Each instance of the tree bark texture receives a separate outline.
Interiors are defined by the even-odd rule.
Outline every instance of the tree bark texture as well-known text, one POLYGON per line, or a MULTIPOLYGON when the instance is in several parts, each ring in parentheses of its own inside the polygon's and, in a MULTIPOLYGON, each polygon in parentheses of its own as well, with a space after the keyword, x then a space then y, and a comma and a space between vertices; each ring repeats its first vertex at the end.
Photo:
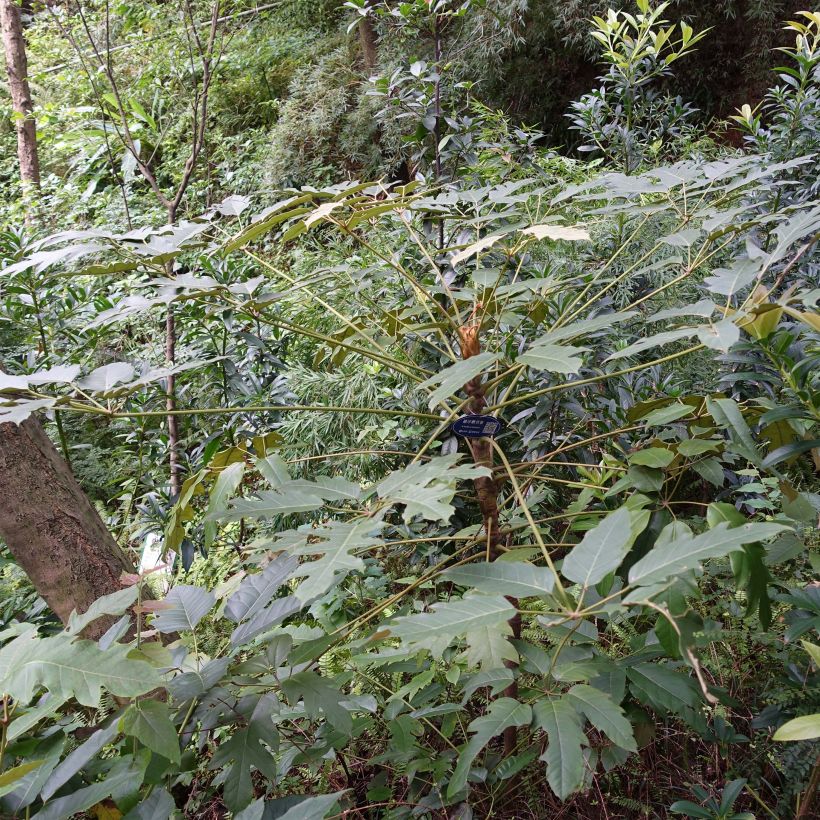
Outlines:
MULTIPOLYGON (((370 15, 361 18, 358 27, 359 39, 364 66, 367 72, 372 72, 376 65, 378 56, 376 31, 370 15)), ((372 0, 368 4, 368 6, 373 5, 372 0)))
POLYGON ((38 188, 40 184, 40 172, 36 139, 36 124, 32 115, 33 106, 28 78, 27 59, 21 19, 20 9, 15 0, 0 0, 0 27, 2 34, 9 88, 16 117, 17 146, 21 181, 24 188, 38 188))
MULTIPOLYGON (((15 559, 52 610, 66 624, 72 611, 84 612, 97 598, 121 589, 120 574, 134 571, 134 567, 117 543, 36 418, 31 417, 20 425, 9 423, 0 425, 0 534, 15 559)), ((115 619, 101 618, 84 632, 87 637, 99 637, 115 619)))

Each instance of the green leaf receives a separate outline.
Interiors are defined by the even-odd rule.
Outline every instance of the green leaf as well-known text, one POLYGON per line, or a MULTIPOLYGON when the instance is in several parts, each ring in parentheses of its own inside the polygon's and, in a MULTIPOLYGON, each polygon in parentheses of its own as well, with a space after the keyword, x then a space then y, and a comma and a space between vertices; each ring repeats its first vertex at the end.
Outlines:
POLYGON ((8 791, 15 787, 19 780, 29 773, 43 765, 44 760, 33 760, 8 769, 0 774, 0 794, 4 794, 8 791))
POLYGON ((810 740, 820 738, 820 713, 817 713, 795 718, 787 722, 777 729, 773 736, 773 740, 778 741, 787 741, 810 740))
POLYGON ((279 820, 323 820, 336 805, 340 799, 350 789, 346 789, 331 794, 316 796, 308 796, 279 816, 279 820))
POLYGON ((564 346, 542 341, 537 341, 531 347, 517 358, 519 362, 539 370, 563 374, 577 374, 582 365, 581 355, 587 348, 564 346))
POLYGON ((235 729, 231 736, 219 744, 209 764, 209 770, 224 768, 226 772, 223 788, 223 796, 227 805, 235 813, 249 804, 253 796, 253 786, 251 778, 251 769, 255 767, 263 776, 273 781, 277 773, 274 753, 278 748, 278 737, 270 715, 271 707, 276 698, 260 697, 260 699, 246 727, 235 729))
POLYGON ((498 354, 486 352, 467 359, 461 360, 443 369, 420 384, 417 389, 426 390, 438 386, 430 395, 428 405, 432 411, 438 404, 462 389, 465 384, 485 371, 499 359, 498 354))
POLYGON ((307 602, 324 593, 351 571, 364 569, 364 561, 352 552, 355 550, 366 550, 381 546, 383 542, 377 535, 383 527, 383 523, 366 518, 349 522, 331 521, 321 527, 313 528, 308 525, 297 530, 282 534, 271 546, 277 550, 284 550, 292 556, 320 556, 317 560, 301 563, 294 574, 305 577, 294 593, 300 601, 307 602))
POLYGON ((103 689, 118 697, 135 697, 162 686, 162 680, 155 669, 145 661, 128 659, 130 646, 115 644, 103 652, 95 642, 75 639, 65 633, 39 639, 31 629, 6 644, 0 651, 0 691, 23 704, 28 704, 37 690, 42 687, 58 698, 74 698, 83 705, 98 707, 103 689))
POLYGON ((700 705, 700 693, 689 676, 676 671, 666 666, 655 663, 643 663, 627 668, 626 672, 633 692, 642 702, 647 703, 660 711, 668 710, 685 717, 700 705))
POLYGON ((629 751, 638 751, 631 725, 624 715, 623 710, 605 693, 599 689, 585 684, 578 684, 569 689, 568 696, 575 705, 599 731, 603 732, 613 743, 629 751))
POLYGON ((159 700, 144 700, 135 702, 128 708, 118 723, 123 733, 134 737, 149 749, 174 763, 180 763, 180 749, 176 729, 171 719, 168 706, 159 700))
POLYGON ((549 224, 540 224, 521 229, 521 234, 532 236, 538 240, 548 239, 556 241, 590 241, 590 235, 588 231, 582 228, 549 224))
POLYGON ((628 459, 630 464, 662 469, 667 467, 674 460, 675 456, 671 451, 663 447, 649 447, 630 454, 628 459))
POLYGON ((94 732, 90 737, 71 752, 51 773, 41 790, 40 795, 42 800, 47 801, 63 786, 101 752, 119 733, 117 721, 113 720, 109 725, 94 732))
POLYGON ((691 464, 693 470, 704 479, 716 487, 722 487, 725 481, 725 477, 723 463, 717 457, 711 457, 691 464))
POLYGON ((730 348, 739 341, 740 335, 740 328, 730 319, 723 319, 723 320, 713 324, 702 326, 697 329, 697 336, 700 342, 709 349, 715 350, 726 353, 729 352, 730 348))
POLYGON ((642 417, 648 426, 658 426, 667 424, 690 415, 694 412, 694 408, 688 405, 676 402, 672 404, 652 411, 642 417))
POLYGON ((783 461, 792 459, 805 452, 820 448, 820 439, 814 439, 812 440, 803 440, 779 447, 771 452, 763 461, 761 465, 763 469, 768 469, 783 461))
POLYGON ((605 359, 605 363, 628 357, 640 353, 652 348, 665 345, 691 337, 696 334, 696 328, 688 327, 659 333, 639 340, 625 348, 617 351, 605 359))
POLYGON ((69 622, 66 628, 71 635, 79 635, 89 624, 102 617, 122 615, 137 599, 139 592, 136 586, 130 586, 102 597, 93 602, 86 612, 79 616, 74 610, 69 617, 69 622))
POLYGON ((486 714, 476 718, 468 725, 468 731, 475 734, 461 751, 447 790, 448 797, 453 797, 466 785, 472 763, 490 739, 501 734, 506 728, 527 725, 532 721, 532 711, 530 706, 511 698, 499 698, 491 703, 486 714))
POLYGON ((243 579, 238 589, 228 600, 225 606, 225 614, 227 618, 236 623, 253 617, 267 606, 279 590, 282 585, 293 573, 299 565, 298 558, 283 554, 274 557, 261 572, 248 575, 243 579))
POLYGON ((554 588, 554 575, 548 568, 538 567, 522 561, 509 562, 505 561, 496 561, 492 563, 481 562, 447 570, 440 577, 462 586, 472 587, 481 592, 502 594, 520 598, 547 596, 554 588))
MULTIPOLYGON (((587 532, 581 542, 575 546, 563 561, 561 572, 569 580, 585 587, 594 586, 619 566, 640 532, 633 529, 632 522, 632 515, 627 508, 623 507, 601 519, 597 526, 587 532)), ((646 516, 642 516, 645 526, 647 522, 646 516)))
POLYGON ((177 585, 171 591, 156 607, 156 613, 152 623, 153 627, 162 633, 193 631, 198 624, 212 608, 216 600, 215 595, 211 592, 200 587, 189 585, 177 585))
POLYGON ((485 671, 497 668, 508 661, 518 663, 518 654, 511 642, 512 628, 508 623, 496 625, 486 625, 469 630, 465 635, 467 646, 465 655, 468 666, 472 668, 478 667, 485 671))
POLYGON ((427 463, 412 463, 402 469, 391 472, 377 487, 379 498, 406 505, 402 515, 406 522, 410 522, 417 514, 429 521, 448 521, 454 512, 454 508, 450 503, 455 495, 457 480, 491 476, 491 471, 487 468, 468 464, 462 465, 456 464, 461 457, 458 453, 434 458, 427 463))
POLYGON ((511 634, 508 622, 517 611, 503 596, 470 595, 463 598, 434 604, 431 612, 399 617, 387 625, 391 633, 407 644, 429 649, 435 657, 439 657, 455 638, 464 636, 482 627, 492 627, 506 634, 511 634))
POLYGON ((228 500, 236 491, 242 481, 246 464, 242 462, 236 462, 227 466, 219 473, 214 486, 210 494, 208 507, 206 511, 207 519, 204 524, 203 531, 203 539, 204 545, 207 549, 212 545, 215 539, 217 529, 215 520, 216 516, 226 508, 228 500))
POLYGON ((166 789, 155 786, 150 795, 127 813, 122 820, 168 820, 174 812, 176 807, 173 799, 166 789))
POLYGON ((347 735, 352 732, 352 719, 349 711, 340 704, 347 697, 326 679, 311 671, 306 670, 281 681, 282 690, 293 706, 301 697, 304 703, 305 710, 310 717, 317 717, 322 713, 335 728, 347 735))
POLYGON ((707 409, 717 423, 730 431, 735 450, 755 465, 760 465, 760 457, 752 434, 737 404, 734 400, 726 398, 716 399, 706 398, 707 409))
POLYGON ((632 318, 637 315, 637 311, 612 313, 572 323, 566 326, 549 330, 539 341, 539 343, 556 343, 562 341, 570 340, 596 332, 604 330, 612 330, 614 325, 632 318))
POLYGON ((302 512, 311 512, 320 508, 324 504, 321 497, 317 492, 305 490, 303 486, 299 488, 291 487, 291 481, 274 490, 262 491, 257 492, 257 498, 249 499, 238 498, 231 502, 227 510, 219 512, 213 514, 215 519, 225 521, 237 521, 244 518, 261 519, 302 512))
POLYGON ((648 554, 633 565, 629 572, 629 583, 635 585, 647 585, 661 582, 671 576, 681 574, 699 566, 700 562, 709 558, 722 557, 732 552, 742 549, 744 544, 767 540, 788 528, 778 524, 768 523, 750 523, 730 529, 728 523, 722 523, 703 534, 690 538, 677 539, 652 549, 648 554))
POLYGON ((63 820, 82 813, 111 795, 123 789, 135 791, 141 783, 144 775, 145 761, 136 761, 129 757, 122 757, 115 762, 105 780, 80 789, 68 795, 50 800, 37 814, 33 816, 33 820, 63 820))
POLYGON ((721 443, 715 440, 693 439, 689 439, 680 442, 677 446, 678 453, 687 457, 694 457, 709 452, 717 450, 721 443))
POLYGON ((534 724, 546 733, 548 738, 548 747, 541 759, 547 763, 547 781, 558 798, 563 800, 581 788, 584 778, 584 760, 582 748, 587 742, 576 710, 567 697, 540 699, 533 707, 534 724))
POLYGON ((481 688, 490 688, 489 696, 495 696, 504 689, 508 687, 514 680, 514 675, 511 669, 501 666, 494 669, 480 672, 474 675, 464 682, 463 689, 463 699, 465 703, 472 695, 476 691, 481 688))

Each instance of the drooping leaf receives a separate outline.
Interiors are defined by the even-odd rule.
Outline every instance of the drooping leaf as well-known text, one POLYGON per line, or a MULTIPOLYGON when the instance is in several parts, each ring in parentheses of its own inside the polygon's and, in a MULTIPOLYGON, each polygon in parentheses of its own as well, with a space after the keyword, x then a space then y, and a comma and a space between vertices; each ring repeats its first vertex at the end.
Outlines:
POLYGON ((270 716, 270 705, 275 699, 271 696, 261 698, 246 726, 235 730, 230 737, 219 744, 209 764, 210 769, 226 768, 226 774, 223 787, 223 794, 226 804, 235 813, 249 804, 253 796, 253 788, 250 771, 255 768, 271 781, 276 775, 275 758, 274 754, 278 748, 278 736, 270 716))
POLYGON ((147 760, 135 760, 129 757, 122 757, 116 761, 105 779, 61 797, 50 800, 37 814, 33 816, 33 820, 64 820, 82 813, 111 795, 122 789, 136 790, 142 781, 147 760))
POLYGON ((200 587, 189 585, 177 585, 171 591, 161 602, 162 606, 153 619, 152 626, 160 632, 164 633, 192 631, 212 608, 216 600, 213 593, 200 587))
POLYGON ((116 385, 128 381, 133 378, 135 371, 131 364, 124 362, 116 362, 98 368, 82 378, 78 383, 79 387, 88 392, 106 394, 110 392, 116 385))
POLYGON ((623 710, 604 692, 598 688, 583 684, 577 684, 570 689, 567 695, 575 705, 599 731, 603 732, 613 743, 629 751, 638 751, 631 725, 624 715, 623 710))
POLYGON ((418 390, 426 390, 435 387, 429 398, 428 407, 432 410, 440 403, 462 389, 465 384, 485 371, 499 359, 498 354, 485 352, 469 358, 461 360, 443 369, 418 385, 418 390))
POLYGON ((118 724, 122 732, 135 738, 152 751, 175 763, 180 762, 180 748, 176 730, 167 705, 159 700, 144 700, 133 703, 126 711, 118 724))
POLYGON ((75 749, 55 768, 42 788, 40 794, 42 800, 47 801, 76 774, 98 755, 103 748, 110 743, 120 733, 115 719, 107 727, 99 729, 75 749))
POLYGON ((345 734, 350 734, 352 727, 352 718, 347 709, 341 705, 347 697, 327 679, 309 670, 305 670, 289 677, 281 682, 281 688, 292 704, 302 698, 305 710, 309 716, 316 718, 322 713, 333 726, 345 734))
POLYGON ((528 725, 532 719, 532 710, 529 705, 520 703, 514 698, 498 698, 491 703, 486 714, 476 718, 468 725, 468 730, 473 736, 459 754, 458 762, 448 785, 447 794, 452 797, 465 787, 473 761, 492 738, 498 736, 507 728, 528 725))
POLYGON ((349 790, 345 789, 331 794, 315 796, 307 796, 278 817, 278 820, 323 820, 336 805, 340 799, 349 790))
POLYGON ((533 707, 534 724, 547 734, 548 742, 547 752, 540 758, 547 763, 547 780, 553 791, 563 801, 582 786, 584 775, 584 761, 582 746, 587 743, 578 714, 568 697, 540 699, 533 707))
POLYGON ((242 461, 227 465, 218 475, 214 486, 210 493, 209 502, 206 512, 207 519, 203 527, 203 536, 204 546, 208 549, 212 545, 216 536, 216 516, 226 508, 228 500, 234 494, 241 483, 244 475, 245 465, 242 461))
POLYGON ((617 351, 609 356, 605 361, 609 362, 614 361, 641 353, 652 348, 665 345, 691 337, 696 334, 696 328, 688 327, 670 331, 666 331, 643 338, 627 347, 617 351))
POLYGON ((173 799, 165 788, 155 786, 148 797, 135 806, 121 820, 168 820, 174 812, 176 807, 173 799))
POLYGON ((238 589, 228 600, 225 607, 225 615, 235 623, 252 618, 269 604, 283 583, 290 577, 299 564, 298 559, 293 556, 283 554, 274 558, 261 572, 247 575, 242 581, 238 589))
POLYGON ((91 623, 101 617, 122 615, 130 606, 136 602, 139 592, 138 587, 134 585, 122 589, 98 599, 80 616, 74 611, 70 614, 67 630, 71 635, 78 635, 91 623))

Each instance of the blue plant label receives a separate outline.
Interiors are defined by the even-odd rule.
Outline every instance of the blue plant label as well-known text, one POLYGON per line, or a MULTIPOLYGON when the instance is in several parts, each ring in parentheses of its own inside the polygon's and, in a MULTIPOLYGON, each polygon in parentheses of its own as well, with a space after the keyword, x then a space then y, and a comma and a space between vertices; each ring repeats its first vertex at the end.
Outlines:
POLYGON ((464 416, 456 420, 452 425, 452 430, 457 436, 472 438, 493 437, 501 431, 503 424, 500 420, 492 416, 472 414, 464 416))

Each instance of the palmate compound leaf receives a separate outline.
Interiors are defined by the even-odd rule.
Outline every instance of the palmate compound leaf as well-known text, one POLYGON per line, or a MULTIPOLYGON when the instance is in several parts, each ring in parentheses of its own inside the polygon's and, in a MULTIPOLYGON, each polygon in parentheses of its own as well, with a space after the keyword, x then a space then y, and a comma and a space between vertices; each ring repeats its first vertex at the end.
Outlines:
POLYGON ((447 521, 452 516, 454 509, 451 502, 455 494, 457 479, 470 480, 484 476, 490 476, 491 472, 488 468, 467 464, 457 464, 460 458, 460 453, 432 458, 428 463, 414 462, 402 469, 391 472, 377 487, 378 494, 380 498, 405 505, 402 518, 409 523, 417 514, 427 521, 447 521))
POLYGON ((270 545, 272 550, 283 550, 292 556, 320 556, 315 560, 301 563, 293 574, 305 578, 296 589, 295 596, 299 601, 307 602, 324 593, 351 571, 365 569, 361 558, 353 554, 354 551, 371 549, 383 545, 382 540, 378 536, 384 526, 382 522, 366 518, 349 522, 331 521, 317 528, 306 525, 296 530, 283 533, 270 545))
POLYGON ((604 517, 597 526, 587 532, 581 542, 573 548, 564 560, 561 571, 564 576, 569 580, 587 587, 597 584, 620 565, 635 540, 648 523, 650 515, 647 511, 638 510, 630 512, 625 506, 604 517))
POLYGON ((547 750, 541 758, 547 765, 547 780, 554 793, 563 800, 582 787, 584 776, 584 760, 582 748, 587 742, 578 713, 568 697, 559 698, 550 698, 539 700, 533 707, 534 724, 547 734, 548 742, 547 750))
POLYGON ((659 583, 674 575, 681 574, 699 566, 701 561, 711 558, 722 557, 732 552, 741 550, 744 545, 760 541, 764 541, 790 528, 772 523, 749 523, 738 527, 730 528, 728 522, 723 522, 704 533, 693 538, 688 536, 672 540, 654 548, 645 556, 633 565, 629 572, 629 584, 642 586, 659 583))
POLYGON ((426 648, 436 657, 440 657, 442 653, 456 638, 467 636, 468 651, 480 656, 488 650, 480 644, 487 641, 490 629, 494 637, 501 636, 505 640, 512 633, 508 622, 517 610, 502 596, 469 595, 462 598, 433 605, 431 612, 399 617, 386 626, 392 634, 401 639, 402 643, 419 649, 426 648))
POLYGON ((457 362, 443 369, 418 385, 418 390, 426 390, 435 387, 429 398, 428 406, 432 410, 439 404, 462 389, 465 384, 485 371, 499 359, 498 354, 485 352, 457 362))
POLYGON ((466 785, 472 763, 481 751, 493 737, 500 735, 507 728, 528 725, 532 720, 532 710, 529 705, 520 703, 516 699, 504 697, 492 702, 486 714, 475 718, 467 728, 474 735, 461 751, 447 790, 448 797, 453 797, 466 785))
POLYGON ((131 647, 126 645, 114 644, 103 652, 95 642, 77 639, 65 632, 46 638, 38 638, 32 628, 0 648, 0 690, 22 705, 28 704, 37 691, 44 688, 57 698, 73 698, 83 705, 98 707, 103 690, 119 697, 135 697, 162 686, 163 682, 156 670, 146 662, 127 657, 131 647))

